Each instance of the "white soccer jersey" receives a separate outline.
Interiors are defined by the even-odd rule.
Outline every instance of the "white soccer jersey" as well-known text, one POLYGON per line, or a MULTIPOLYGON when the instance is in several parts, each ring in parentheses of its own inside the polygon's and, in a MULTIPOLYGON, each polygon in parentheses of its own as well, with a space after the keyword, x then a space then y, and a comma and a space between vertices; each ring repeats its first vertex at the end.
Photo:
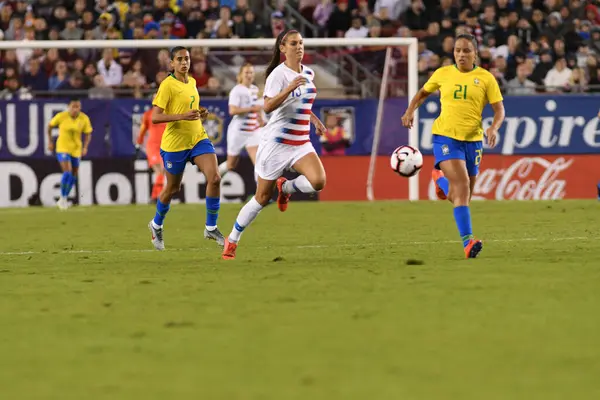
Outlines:
POLYGON ((283 91, 298 75, 302 75, 307 79, 307 83, 295 89, 281 105, 270 114, 268 123, 263 129, 264 138, 288 145, 301 145, 310 141, 310 121, 312 106, 317 95, 317 91, 314 82, 314 71, 306 66, 302 65, 302 72, 299 74, 289 68, 283 63, 273 70, 267 79, 264 94, 265 97, 273 98, 283 91))
MULTIPOLYGON (((229 95, 229 103, 227 104, 242 108, 247 108, 259 104, 258 99, 258 94, 259 90, 257 86, 253 85, 247 87, 241 84, 237 84, 231 91, 229 95)), ((259 128, 258 114, 253 112, 234 115, 230 123, 230 126, 237 131, 244 132, 252 132, 259 128)))

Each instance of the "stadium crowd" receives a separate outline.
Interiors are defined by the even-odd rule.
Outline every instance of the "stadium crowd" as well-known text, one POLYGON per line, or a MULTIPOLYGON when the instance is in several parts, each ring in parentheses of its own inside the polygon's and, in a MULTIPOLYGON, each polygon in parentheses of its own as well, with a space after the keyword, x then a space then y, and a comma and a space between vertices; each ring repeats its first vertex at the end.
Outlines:
MULTIPOLYGON (((507 94, 532 94, 538 92, 599 92, 600 88, 598 64, 600 52, 600 13, 597 1, 571 0, 462 0, 336 0, 300 0, 290 5, 317 27, 320 36, 353 38, 386 36, 417 37, 420 42, 419 72, 421 83, 439 66, 453 63, 453 38, 457 33, 469 32, 475 35, 479 43, 479 61, 481 66, 492 71, 507 94)), ((54 0, 16 1, 0 0, 0 37, 4 40, 22 41, 41 40, 153 39, 160 38, 247 38, 274 37, 284 28, 286 19, 291 16, 284 0, 274 0, 269 21, 262 21, 262 3, 250 5, 249 0, 54 0)), ((35 50, 23 49, 2 51, 0 65, 0 99, 9 99, 87 91, 92 98, 110 98, 121 95, 141 97, 167 77, 169 59, 167 50, 151 49, 113 49, 99 50, 86 48, 63 50, 35 50)), ((202 92, 218 92, 221 85, 207 64, 207 49, 196 48, 191 51, 193 74, 202 92)))

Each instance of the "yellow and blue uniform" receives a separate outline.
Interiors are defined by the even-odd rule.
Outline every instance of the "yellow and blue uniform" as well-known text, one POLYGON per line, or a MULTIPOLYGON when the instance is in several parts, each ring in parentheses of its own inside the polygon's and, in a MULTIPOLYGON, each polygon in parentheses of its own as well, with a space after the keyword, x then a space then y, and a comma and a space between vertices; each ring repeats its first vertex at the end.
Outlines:
POLYGON ((439 162, 451 159, 460 159, 465 160, 469 176, 477 176, 483 153, 483 141, 482 112, 487 103, 494 104, 504 100, 495 77, 488 71, 477 66, 471 72, 462 72, 454 65, 438 68, 422 88, 427 92, 431 93, 440 90, 441 113, 434 123, 432 129, 433 138, 432 138, 435 161, 435 168, 439 169, 439 162))
POLYGON ((56 155, 59 162, 66 161, 70 161, 73 167, 78 167, 82 153, 82 134, 91 134, 93 130, 90 119, 85 113, 81 112, 74 118, 70 115, 68 111, 64 111, 55 115, 50 122, 50 127, 59 127, 59 135, 56 144, 56 155))
MULTIPOLYGON (((188 161, 192 163, 195 157, 204 154, 214 154, 215 150, 200 120, 189 121, 185 120, 167 122, 161 142, 160 151, 165 168, 169 173, 177 175, 182 174, 188 161)), ((188 83, 180 81, 172 74, 161 83, 152 105, 162 108, 165 114, 172 115, 185 113, 195 109, 199 109, 200 98, 194 78, 188 77, 188 83)))
MULTIPOLYGON (((177 176, 183 174, 187 161, 193 163, 195 157, 205 154, 215 154, 215 150, 200 120, 189 121, 185 120, 167 122, 161 141, 160 152, 166 171, 177 176)), ((188 77, 188 83, 180 81, 172 74, 162 82, 152 104, 164 110, 164 113, 169 115, 182 114, 199 109, 199 95, 194 78, 188 77)), ((220 198, 206 196, 206 203, 207 216, 206 221, 207 232, 205 236, 216 229, 218 214, 220 207, 220 198)), ((150 228, 155 230, 161 227, 170 208, 170 203, 163 203, 158 196, 156 213, 150 228)), ((215 168, 217 167, 215 156, 215 168)))

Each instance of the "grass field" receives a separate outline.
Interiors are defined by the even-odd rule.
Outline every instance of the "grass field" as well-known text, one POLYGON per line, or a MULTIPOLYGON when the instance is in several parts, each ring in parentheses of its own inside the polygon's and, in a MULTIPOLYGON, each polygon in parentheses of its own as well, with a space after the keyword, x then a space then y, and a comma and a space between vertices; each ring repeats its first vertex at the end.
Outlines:
MULTIPOLYGON (((464 260, 449 204, 439 202, 293 203, 284 215, 274 207, 266 208, 242 239, 236 261, 222 262, 217 244, 201 239, 205 207, 174 205, 165 224, 166 252, 152 252, 146 224, 154 213, 151 206, 70 209, 67 213, 51 209, 0 210, 3 233, 0 243, 0 388, 2 399, 262 399, 266 400, 399 399, 528 399, 600 399, 600 203, 563 201, 559 202, 477 202, 472 206, 476 233, 486 244, 477 260, 464 260)), ((225 205, 219 223, 224 233, 229 231, 240 205, 225 205)))

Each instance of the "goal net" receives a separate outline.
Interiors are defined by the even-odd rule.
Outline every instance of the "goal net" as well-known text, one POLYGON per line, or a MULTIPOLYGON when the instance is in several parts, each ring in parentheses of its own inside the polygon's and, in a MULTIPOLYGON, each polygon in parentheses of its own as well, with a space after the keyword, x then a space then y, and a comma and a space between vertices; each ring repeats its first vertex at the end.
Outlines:
MULTIPOLYGON (((205 125, 221 162, 226 155, 225 138, 229 119, 227 101, 228 93, 236 83, 236 76, 243 63, 250 62, 255 66, 256 83, 261 91, 264 84, 264 71, 271 57, 275 39, 200 39, 156 40, 0 41, 6 80, 0 95, 0 116, 3 128, 0 137, 0 185, 10 187, 1 189, 0 206, 53 205, 60 179, 46 133, 48 122, 58 112, 64 110, 69 98, 85 99, 83 109, 91 118, 94 130, 90 151, 82 163, 75 202, 82 204, 120 204, 143 203, 149 198, 154 176, 144 156, 144 144, 140 155, 131 167, 143 115, 151 106, 150 100, 161 80, 168 76, 168 51, 175 46, 183 46, 191 50, 192 75, 198 80, 202 106, 208 106, 211 116, 205 125), (49 77, 45 83, 36 86, 42 79, 39 74, 49 77)), ((401 126, 401 116, 410 100, 418 91, 417 38, 308 38, 304 40, 305 56, 304 63, 315 70, 318 98, 312 109, 327 126, 329 135, 325 138, 312 138, 328 170, 328 164, 339 171, 335 180, 329 173, 325 196, 337 192, 341 197, 332 200, 370 200, 394 198, 415 200, 419 198, 418 178, 405 179, 395 176, 393 181, 386 179, 393 175, 387 161, 395 147, 406 144, 418 147, 418 123, 410 132, 401 126), (349 134, 349 143, 340 151, 335 145, 336 135, 349 134)), ((227 173, 223 188, 223 200, 242 201, 255 189, 254 174, 227 173)), ((201 175, 187 174, 180 201, 201 202, 205 195, 201 175)), ((246 159, 240 167, 252 171, 252 164, 246 159)))

